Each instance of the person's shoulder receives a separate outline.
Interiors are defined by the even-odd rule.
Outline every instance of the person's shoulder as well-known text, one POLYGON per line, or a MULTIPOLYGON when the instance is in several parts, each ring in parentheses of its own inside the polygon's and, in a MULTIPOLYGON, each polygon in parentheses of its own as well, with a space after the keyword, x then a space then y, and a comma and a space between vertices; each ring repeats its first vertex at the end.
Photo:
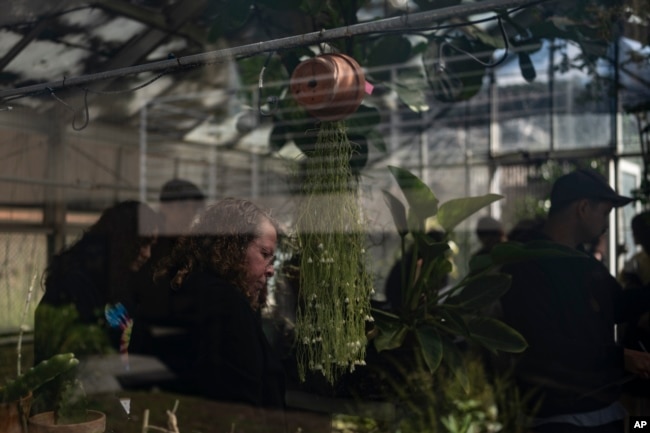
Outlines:
POLYGON ((244 295, 234 285, 217 274, 213 272, 200 270, 190 273, 187 278, 182 287, 183 290, 187 290, 195 292, 204 302, 219 301, 223 302, 228 301, 246 301, 244 295))

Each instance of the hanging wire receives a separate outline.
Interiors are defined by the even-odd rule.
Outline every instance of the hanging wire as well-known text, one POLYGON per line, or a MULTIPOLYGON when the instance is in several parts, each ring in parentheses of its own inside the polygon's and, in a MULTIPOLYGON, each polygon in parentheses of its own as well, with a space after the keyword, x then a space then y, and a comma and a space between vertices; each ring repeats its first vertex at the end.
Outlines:
POLYGON ((480 64, 485 67, 493 68, 499 65, 505 61, 509 53, 509 40, 503 24, 501 16, 497 16, 498 25, 504 42, 504 52, 500 59, 495 62, 485 62, 480 59, 471 53, 448 42, 446 40, 441 43, 439 47, 439 51, 440 67, 444 69, 444 55, 443 48, 447 46, 461 53, 466 55, 480 64))
POLYGON ((72 128, 76 131, 80 131, 84 129, 88 126, 89 122, 89 111, 87 98, 88 96, 88 90, 84 88, 84 106, 85 120, 83 124, 79 127, 76 126, 77 111, 67 103, 56 95, 53 89, 50 88, 49 90, 52 97, 73 113, 72 128))
POLYGON ((276 95, 272 95, 267 97, 266 101, 269 105, 269 110, 265 111, 262 106, 262 94, 264 78, 264 74, 269 64, 271 59, 275 52, 271 52, 267 57, 263 66, 260 71, 258 82, 258 111, 261 116, 267 117, 273 115, 277 111, 279 100, 276 95))

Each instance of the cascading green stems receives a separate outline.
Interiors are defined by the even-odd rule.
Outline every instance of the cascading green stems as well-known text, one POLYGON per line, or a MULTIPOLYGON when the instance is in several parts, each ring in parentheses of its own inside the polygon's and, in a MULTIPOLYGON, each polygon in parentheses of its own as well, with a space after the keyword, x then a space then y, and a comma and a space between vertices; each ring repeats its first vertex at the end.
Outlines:
POLYGON ((353 370, 356 365, 364 365, 366 342, 365 322, 372 321, 370 300, 373 288, 366 264, 364 224, 357 191, 358 183, 350 168, 350 160, 353 150, 342 121, 322 123, 313 152, 307 158, 302 200, 296 225, 300 251, 300 300, 296 321, 298 368, 301 380, 305 380, 305 375, 308 370, 321 372, 330 383, 334 383, 343 372, 353 370))

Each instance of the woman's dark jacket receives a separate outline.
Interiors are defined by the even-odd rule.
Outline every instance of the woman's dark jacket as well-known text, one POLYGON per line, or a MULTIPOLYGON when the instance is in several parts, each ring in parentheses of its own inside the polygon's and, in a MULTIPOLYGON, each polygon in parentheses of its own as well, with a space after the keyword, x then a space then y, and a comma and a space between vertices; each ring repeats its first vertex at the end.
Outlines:
POLYGON ((189 291, 194 294, 196 302, 193 324, 194 353, 187 355, 195 357, 194 367, 187 374, 195 391, 208 398, 223 401, 267 408, 283 408, 285 403, 284 373, 280 359, 274 354, 263 331, 260 315, 253 310, 244 295, 235 287, 212 272, 194 272, 187 279, 181 289, 189 291))

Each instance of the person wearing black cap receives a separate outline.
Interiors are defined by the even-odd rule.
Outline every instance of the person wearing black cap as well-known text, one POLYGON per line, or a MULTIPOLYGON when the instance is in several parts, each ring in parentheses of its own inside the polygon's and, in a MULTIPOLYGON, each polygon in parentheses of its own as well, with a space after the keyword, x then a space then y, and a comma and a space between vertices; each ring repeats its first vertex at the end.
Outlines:
POLYGON ((172 179, 164 184, 161 190, 159 199, 160 203, 159 207, 160 213, 164 220, 163 235, 174 238, 187 232, 191 223, 200 210, 204 207, 205 197, 201 190, 192 182, 182 179, 172 179))
POLYGON ((529 346, 515 361, 515 376, 521 392, 529 397, 527 430, 538 433, 551 432, 624 432, 626 411, 619 401, 622 384, 637 376, 650 378, 650 354, 622 348, 615 340, 614 325, 650 307, 650 299, 640 291, 623 291, 617 281, 603 264, 581 249, 581 245, 594 239, 608 229, 609 214, 613 209, 630 203, 633 199, 616 193, 601 174, 591 169, 581 169, 562 176, 553 185, 550 198, 551 204, 547 219, 537 239, 529 241, 524 248, 529 249, 532 257, 503 267, 502 271, 512 275, 511 287, 501 300, 504 321, 522 333, 529 346))

